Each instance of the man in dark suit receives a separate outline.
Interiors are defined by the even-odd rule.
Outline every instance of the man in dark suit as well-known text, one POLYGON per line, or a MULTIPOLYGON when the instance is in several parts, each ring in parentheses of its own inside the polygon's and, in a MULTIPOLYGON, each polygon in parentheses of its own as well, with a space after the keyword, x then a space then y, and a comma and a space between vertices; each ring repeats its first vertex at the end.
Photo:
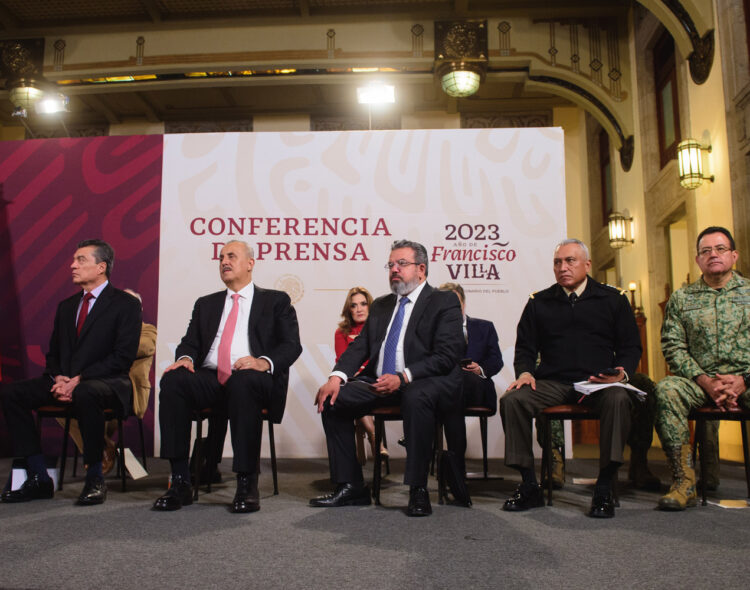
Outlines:
POLYGON ((326 507, 370 504, 370 491, 364 483, 361 467, 356 456, 354 420, 381 406, 401 404, 407 453, 405 483, 411 487, 407 513, 410 517, 431 515, 431 505, 426 487, 437 413, 445 398, 457 396, 460 390, 461 372, 458 363, 465 349, 459 303, 454 295, 436 290, 427 284, 428 258, 424 245, 402 239, 393 243, 387 265, 392 294, 375 299, 361 333, 343 353, 326 383, 318 390, 316 401, 326 434, 332 480, 337 485, 333 494, 310 500, 311 506, 326 507), (366 361, 368 365, 356 379, 352 379, 366 361))
POLYGON ((500 401, 500 410, 505 432, 505 464, 520 471, 522 480, 513 497, 505 502, 503 510, 518 511, 543 506, 543 493, 536 479, 532 449, 532 419, 545 407, 579 402, 596 408, 600 415, 600 470, 588 516, 600 518, 614 517, 612 481, 623 460, 623 451, 631 426, 631 394, 626 388, 618 386, 634 374, 641 355, 640 337, 633 312, 625 292, 597 282, 588 275, 591 263, 587 247, 579 240, 569 239, 561 242, 555 249, 553 264, 556 284, 531 296, 518 323, 514 365, 516 378, 500 401), (573 383, 584 380, 611 385, 584 397, 574 390, 573 383))
POLYGON ((104 409, 113 409, 126 416, 132 406, 132 388, 128 374, 137 352, 141 328, 141 306, 134 297, 112 286, 109 281, 114 259, 114 252, 109 244, 100 240, 86 240, 79 243, 71 265, 73 282, 84 290, 61 302, 57 310, 43 377, 9 384, 1 389, 2 403, 15 454, 26 459, 28 478, 19 490, 11 491, 9 484, 2 495, 2 502, 19 502, 53 497, 53 483, 48 475, 32 413, 33 409, 47 405, 70 406, 79 425, 83 441, 84 461, 88 466, 84 487, 78 499, 80 505, 101 504, 107 497, 102 471, 102 456, 104 441, 104 409))
POLYGON ((175 510, 192 503, 192 492, 188 462, 192 411, 210 407, 226 409, 229 417, 234 458, 233 469, 237 474, 237 489, 232 506, 233 512, 254 512, 260 509, 257 479, 262 427, 262 409, 267 408, 272 421, 280 422, 285 408, 289 369, 302 351, 296 314, 287 293, 256 287, 251 279, 255 261, 252 248, 243 241, 229 241, 219 252, 220 277, 228 289, 198 299, 195 303, 190 324, 176 351, 176 362, 166 368, 161 381, 159 416, 161 432, 161 457, 170 460, 172 476, 170 489, 153 504, 155 510, 175 510))
MULTIPOLYGON (((498 336, 493 323, 486 320, 469 317, 463 314, 463 330, 467 345, 465 357, 462 361, 463 388, 458 405, 452 408, 446 408, 441 412, 448 449, 456 454, 465 473, 464 457, 466 449, 466 429, 463 409, 467 407, 486 407, 495 412, 497 407, 497 395, 492 377, 502 369, 503 361, 498 342, 498 336)), ((459 300, 462 312, 465 312, 465 292, 459 283, 445 283, 438 288, 442 291, 449 291, 455 293, 459 300)))

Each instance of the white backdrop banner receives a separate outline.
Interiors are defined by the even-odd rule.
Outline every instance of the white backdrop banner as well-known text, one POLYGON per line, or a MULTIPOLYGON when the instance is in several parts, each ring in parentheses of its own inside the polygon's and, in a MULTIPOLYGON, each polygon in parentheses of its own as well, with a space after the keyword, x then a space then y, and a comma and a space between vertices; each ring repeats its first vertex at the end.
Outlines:
MULTIPOLYGON (((450 281, 461 283, 467 294, 467 314, 495 322, 506 367, 494 380, 500 393, 513 378, 512 364, 516 325, 529 294, 553 283, 552 255, 555 244, 566 236, 563 131, 559 128, 536 129, 436 130, 293 133, 226 133, 165 136, 162 188, 157 379, 174 358, 174 350, 186 330, 195 298, 225 288, 219 278, 217 252, 230 239, 246 240, 254 247, 257 260, 252 279, 260 286, 285 290, 291 297, 299 319, 303 353, 291 370, 289 395, 285 416, 277 435, 277 450, 282 457, 326 457, 323 428, 312 402, 317 389, 326 379, 334 363, 334 334, 348 288, 364 286, 376 297, 389 291, 385 268, 392 241, 405 238, 425 244, 430 258, 428 281, 434 286, 450 281)), ((490 455, 502 456, 501 424, 498 416, 490 421, 490 455)), ((481 456, 476 420, 468 420, 469 456, 481 456)), ((399 454, 400 423, 389 424, 392 453, 399 454)), ((156 449, 161 438, 156 430, 156 449)))

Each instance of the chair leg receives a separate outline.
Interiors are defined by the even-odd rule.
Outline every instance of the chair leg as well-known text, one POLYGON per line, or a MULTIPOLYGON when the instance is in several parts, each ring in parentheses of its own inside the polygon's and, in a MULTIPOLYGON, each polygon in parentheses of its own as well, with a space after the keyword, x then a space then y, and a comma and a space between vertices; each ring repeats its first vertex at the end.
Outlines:
POLYGON ((195 482, 193 494, 193 500, 197 502, 199 495, 200 471, 202 444, 202 418, 197 418, 197 434, 194 457, 194 478, 195 482))
POLYGON ((143 466, 147 472, 147 456, 145 442, 143 427, 143 422, 141 418, 137 418, 139 427, 140 440, 141 446, 143 466))
POLYGON ((700 462, 701 490, 701 506, 707 506, 706 491, 706 479, 705 456, 706 421, 701 418, 701 419, 696 420, 696 427, 694 449, 693 457, 694 467, 696 463, 696 455, 695 450, 697 449, 700 462))
MULTIPOLYGON (((382 461, 378 458, 374 463, 373 486, 372 494, 375 505, 380 505, 380 489, 382 473, 382 461)), ((384 434, 384 420, 379 416, 375 416, 375 437, 376 443, 375 448, 380 450, 384 434)))
POLYGON ((119 458, 121 482, 121 489, 123 493, 126 492, 126 488, 127 472, 125 464, 124 445, 124 440, 123 423, 122 418, 118 416, 117 418, 118 436, 119 458))
POLYGON ((482 447, 483 457, 483 475, 485 480, 489 479, 488 478, 488 420, 486 416, 479 416, 480 424, 480 434, 482 447))
POLYGON ((552 482, 552 443, 551 420, 550 416, 543 416, 544 440, 544 445, 542 461, 543 473, 546 473, 547 493, 547 505, 552 506, 552 491, 553 487, 552 482))
POLYGON ((433 450, 430 468, 430 475, 433 476, 435 475, 435 470, 438 452, 443 448, 442 441, 443 443, 443 429, 441 424, 437 421, 436 426, 435 436, 433 444, 433 450))
POLYGON ((748 497, 750 500, 750 454, 748 450, 748 439, 746 419, 740 422, 741 425, 742 435, 743 453, 745 469, 746 480, 748 493, 748 497))
MULTIPOLYGON (((384 459, 385 460, 386 474, 387 476, 390 475, 390 456, 386 455, 384 459)), ((387 449, 388 447, 387 438, 385 430, 383 430, 382 445, 387 449)))
POLYGON ((275 441, 273 424, 271 420, 268 420, 269 443, 271 458, 271 462, 273 483, 274 495, 279 495, 278 485, 277 464, 275 445, 275 441))
POLYGON ((61 458, 60 463, 60 469, 58 485, 58 491, 62 491, 63 487, 63 481, 65 472, 65 468, 67 456, 67 445, 69 437, 70 425, 70 415, 67 415, 65 421, 64 435, 61 458))

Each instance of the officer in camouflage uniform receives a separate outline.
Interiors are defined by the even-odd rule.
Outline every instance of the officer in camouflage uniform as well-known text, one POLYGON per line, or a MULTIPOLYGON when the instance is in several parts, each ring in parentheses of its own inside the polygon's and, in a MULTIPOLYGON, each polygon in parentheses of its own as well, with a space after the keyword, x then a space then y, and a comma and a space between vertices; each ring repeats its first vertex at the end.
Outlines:
POLYGON ((696 261, 703 274, 699 280, 674 292, 667 305, 662 331, 662 349, 672 375, 660 381, 656 390, 656 428, 672 469, 674 481, 669 492, 659 499, 659 508, 667 510, 680 510, 696 505, 695 473, 692 463, 688 418, 691 409, 708 404, 730 411, 738 406, 750 409, 750 281, 731 270, 738 257, 731 233, 723 227, 709 227, 698 235, 696 261))

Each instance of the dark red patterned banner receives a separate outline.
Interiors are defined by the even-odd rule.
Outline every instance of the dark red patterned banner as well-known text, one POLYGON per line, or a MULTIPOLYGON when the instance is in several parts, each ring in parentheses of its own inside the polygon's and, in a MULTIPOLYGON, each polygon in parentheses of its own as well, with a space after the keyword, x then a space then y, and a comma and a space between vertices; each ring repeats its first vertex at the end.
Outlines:
MULTIPOLYGON (((163 136, 128 136, 12 142, 0 142, 0 312, 2 319, 0 334, 0 358, 3 382, 38 376, 43 368, 57 302, 76 292, 69 268, 76 245, 81 239, 102 238, 115 248, 115 261, 111 281, 114 286, 133 289, 143 296, 143 320, 156 325, 158 293, 159 228, 163 136)), ((10 450, 3 421, 0 427, 0 454, 7 456, 10 450)), ((149 432, 153 432, 153 397, 144 421, 149 432)), ((138 441, 134 431, 125 435, 128 441, 138 441)), ((152 437, 148 436, 147 445, 151 447, 152 437)))

